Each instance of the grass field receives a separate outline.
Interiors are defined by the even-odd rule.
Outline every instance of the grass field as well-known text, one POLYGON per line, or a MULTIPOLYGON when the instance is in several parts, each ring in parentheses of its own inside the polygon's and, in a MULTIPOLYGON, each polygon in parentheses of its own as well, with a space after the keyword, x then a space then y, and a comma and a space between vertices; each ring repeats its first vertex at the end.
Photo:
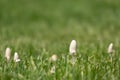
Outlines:
POLYGON ((0 0, 0 80, 119 80, 120 78, 120 21, 120 0, 0 0), (71 57, 69 54, 69 44, 74 38, 77 42, 77 53, 76 58, 77 60, 74 66, 70 63, 71 57), (110 56, 107 52, 108 45, 112 42, 114 44, 115 54, 112 58, 112 61, 110 61, 110 56), (4 57, 5 53, 5 49, 8 47, 12 48, 11 59, 8 63, 4 57), (20 57, 21 61, 16 64, 13 60, 13 54, 17 51, 20 57), (58 55, 58 59, 56 62, 52 62, 48 59, 54 54, 58 55), (54 74, 49 73, 52 66, 55 66, 56 69, 54 74))

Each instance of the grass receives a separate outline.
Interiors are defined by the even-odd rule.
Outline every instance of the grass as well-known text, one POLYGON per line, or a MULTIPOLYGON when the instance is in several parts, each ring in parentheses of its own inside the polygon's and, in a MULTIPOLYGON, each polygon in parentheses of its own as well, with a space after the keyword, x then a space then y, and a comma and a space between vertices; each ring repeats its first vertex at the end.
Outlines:
POLYGON ((120 50, 119 49, 120 39, 119 37, 120 33, 119 28, 120 30, 120 1, 118 0, 112 1, 114 0, 75 0, 77 1, 69 0, 59 0, 61 1, 53 0, 43 0, 45 1, 39 0, 19 0, 21 1, 14 0, 8 1, 10 0, 0 0, 0 80, 119 80, 120 76, 119 77, 120 71, 119 73, 120 67, 120 61, 119 54, 120 50), (70 42, 74 39, 77 41, 77 54, 76 56, 77 60, 74 66, 70 63, 71 57, 68 50, 70 42), (112 62, 110 61, 110 57, 107 53, 107 48, 110 42, 114 43, 115 54, 112 58, 112 62), (10 62, 6 62, 4 55, 6 47, 10 47, 12 50, 12 57, 10 62), (21 61, 18 63, 14 63, 13 56, 15 51, 18 51, 21 61), (58 58, 57 62, 50 62, 49 59, 53 54, 57 54, 58 58), (50 71, 51 67, 55 65, 56 66, 56 70, 55 74, 51 74, 50 71))

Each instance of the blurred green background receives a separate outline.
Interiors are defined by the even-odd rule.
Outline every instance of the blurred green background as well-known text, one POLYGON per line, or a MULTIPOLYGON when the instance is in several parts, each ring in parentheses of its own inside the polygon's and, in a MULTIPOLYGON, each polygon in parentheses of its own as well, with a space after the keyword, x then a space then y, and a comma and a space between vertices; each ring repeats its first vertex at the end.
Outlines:
POLYGON ((15 46, 17 45, 18 47, 29 44, 40 47, 48 48, 48 47, 54 50, 52 46, 55 46, 55 50, 58 46, 68 43, 73 39, 75 39, 79 41, 79 43, 83 44, 83 45, 87 43, 97 43, 95 44, 114 42, 118 45, 120 32, 119 30, 120 28, 120 1, 118 0, 67 0, 0 0, 0 44, 4 46, 9 46, 7 45, 15 46))
POLYGON ((18 42, 18 47, 23 44, 28 45, 23 43, 30 43, 34 45, 38 44, 38 47, 45 47, 45 48, 52 46, 59 46, 62 44, 68 43, 73 39, 74 39, 78 40, 81 44, 84 43, 88 43, 95 42, 99 44, 101 43, 99 42, 110 42, 112 41, 118 43, 119 38, 118 37, 120 34, 120 30, 119 32, 120 26, 120 1, 118 0, 0 0, 0 44, 4 46, 10 45, 15 47, 18 42))

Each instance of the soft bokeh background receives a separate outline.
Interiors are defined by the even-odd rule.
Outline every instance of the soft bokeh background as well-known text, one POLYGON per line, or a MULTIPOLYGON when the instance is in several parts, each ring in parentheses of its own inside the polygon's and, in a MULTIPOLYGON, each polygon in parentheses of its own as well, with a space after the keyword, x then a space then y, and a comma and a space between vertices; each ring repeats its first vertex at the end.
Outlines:
MULTIPOLYGON (((48 51, 49 53, 48 55, 52 54, 56 54, 61 55, 61 53, 69 52, 68 51, 68 47, 71 40, 73 39, 77 40, 78 45, 79 49, 77 50, 87 54, 87 51, 92 50, 96 51, 96 52, 101 50, 101 49, 105 51, 108 44, 112 42, 114 43, 116 48, 118 48, 120 40, 120 1, 118 0, 0 0, 0 52, 3 53, 5 49, 7 47, 11 47, 13 51, 18 51, 22 56, 25 55, 35 55, 39 54, 43 51, 48 51), (28 54, 23 54, 26 53, 28 54)), ((2 57, 3 54, 0 56, 2 57)))
POLYGON ((12 41, 14 42, 21 41, 23 42, 28 41, 32 42, 37 41, 38 44, 42 42, 42 41, 46 42, 43 44, 47 45, 47 43, 51 43, 54 44, 58 42, 56 41, 60 42, 73 39, 77 39, 82 42, 95 41, 99 40, 99 39, 104 41, 105 42, 108 40, 112 41, 116 40, 116 39, 120 33, 119 31, 120 23, 120 1, 118 0, 112 1, 114 0, 75 0, 77 1, 69 0, 59 0, 61 1, 53 0, 43 0, 45 1, 39 0, 19 0, 21 1, 15 0, 10 0, 12 1, 6 0, 0 0, 0 32, 1 40, 0 42, 5 44, 7 42, 11 43, 12 41))

